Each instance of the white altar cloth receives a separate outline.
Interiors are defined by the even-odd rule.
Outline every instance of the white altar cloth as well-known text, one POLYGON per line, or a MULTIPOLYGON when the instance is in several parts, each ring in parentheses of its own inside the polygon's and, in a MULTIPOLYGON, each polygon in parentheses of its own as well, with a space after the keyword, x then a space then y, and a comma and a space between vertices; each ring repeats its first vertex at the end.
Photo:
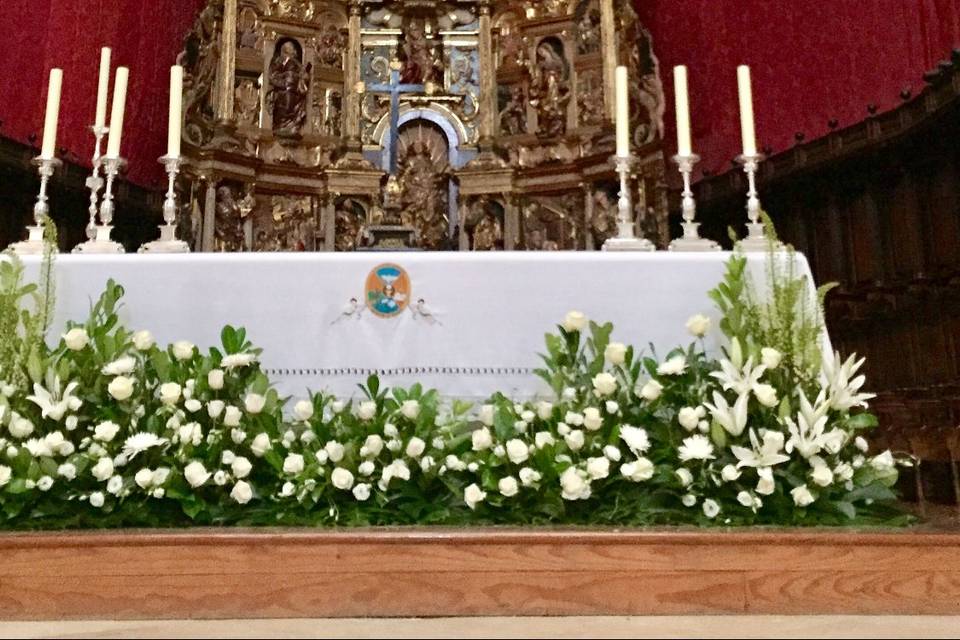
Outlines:
MULTIPOLYGON (((613 338, 649 352, 651 344, 662 358, 671 348, 692 342, 684 323, 697 312, 712 316, 714 329, 705 341, 709 350, 719 349, 721 337, 717 325, 717 312, 707 294, 722 278, 729 253, 504 253, 221 254, 86 256, 63 255, 56 257, 56 318, 52 329, 58 336, 67 319, 82 320, 110 277, 126 288, 120 319, 131 329, 150 329, 162 344, 186 339, 204 348, 218 344, 222 324, 246 327, 250 340, 263 349, 262 364, 283 394, 303 396, 306 389, 331 391, 345 398, 360 394, 356 384, 375 372, 388 384, 406 386, 418 381, 448 396, 479 399, 499 390, 519 398, 542 394, 547 388, 531 373, 540 363, 544 336, 573 308, 598 321, 615 323, 613 338), (373 268, 386 262, 402 266, 410 276, 410 308, 394 318, 381 318, 364 307, 365 283, 373 268), (352 298, 365 310, 344 316, 352 298), (411 310, 419 300, 432 319, 411 310)), ((751 269, 761 281, 763 254, 751 258, 751 269)), ((29 276, 36 275, 39 258, 26 258, 29 276)), ((805 258, 798 256, 802 273, 810 274, 805 258)))

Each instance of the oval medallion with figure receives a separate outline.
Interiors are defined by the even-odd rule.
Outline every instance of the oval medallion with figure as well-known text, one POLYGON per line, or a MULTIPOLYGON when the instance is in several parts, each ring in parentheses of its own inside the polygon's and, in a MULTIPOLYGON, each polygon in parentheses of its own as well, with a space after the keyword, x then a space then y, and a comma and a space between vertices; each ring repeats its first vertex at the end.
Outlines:
POLYGON ((366 304, 371 311, 381 317, 388 318, 397 316, 407 308, 410 299, 411 289, 411 284, 409 276, 403 268, 395 264, 387 264, 378 265, 371 271, 366 280, 365 291, 366 304))

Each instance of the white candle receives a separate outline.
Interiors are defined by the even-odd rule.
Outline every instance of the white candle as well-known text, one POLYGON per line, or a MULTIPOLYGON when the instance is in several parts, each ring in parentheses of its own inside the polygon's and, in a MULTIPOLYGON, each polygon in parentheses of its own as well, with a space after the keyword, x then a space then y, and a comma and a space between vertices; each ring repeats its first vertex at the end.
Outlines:
POLYGON ((61 69, 51 69, 49 76, 49 80, 44 128, 41 153, 41 159, 51 159, 55 157, 55 153, 63 73, 61 69))
POLYGON ((738 69, 738 80, 743 150, 743 156, 753 156, 757 155, 756 137, 755 130, 753 103, 750 68, 742 64, 738 69))
POLYGON ((110 129, 106 157, 115 159, 120 157, 120 146, 121 142, 129 71, 127 67, 117 67, 113 95, 113 101, 110 124, 110 129))
POLYGON ((101 129, 105 127, 106 123, 106 116, 108 101, 109 85, 111 66, 111 49, 105 47, 101 49, 101 58, 99 71, 98 90, 95 123, 95 127, 101 129))
POLYGON ((626 66, 617 66, 615 75, 616 81, 615 85, 616 91, 616 153, 618 157, 630 157, 630 138, 628 73, 626 66))
POLYGON ((177 65, 170 68, 170 92, 168 138, 168 150, 167 155, 172 158, 180 157, 181 142, 182 104, 183 82, 183 75, 184 71, 182 66, 177 65))
POLYGON ((685 156, 692 155, 688 86, 688 76, 686 66, 675 66, 674 71, 675 97, 677 128, 678 155, 685 156))

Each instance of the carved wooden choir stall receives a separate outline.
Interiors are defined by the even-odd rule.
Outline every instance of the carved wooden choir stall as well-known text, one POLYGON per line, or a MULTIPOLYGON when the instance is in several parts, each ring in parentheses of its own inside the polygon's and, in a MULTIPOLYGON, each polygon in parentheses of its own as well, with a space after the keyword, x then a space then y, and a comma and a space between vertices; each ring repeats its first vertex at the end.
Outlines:
POLYGON ((183 152, 187 162, 180 186, 185 208, 182 233, 197 251, 340 251, 384 249, 463 250, 594 250, 616 232, 618 182, 610 158, 614 152, 614 69, 624 63, 632 70, 633 151, 639 158, 631 179, 636 218, 646 236, 664 245, 668 238, 662 135, 663 91, 649 34, 639 22, 630 0, 532 0, 508 3, 475 0, 210 0, 186 38, 180 61, 187 69, 183 152))

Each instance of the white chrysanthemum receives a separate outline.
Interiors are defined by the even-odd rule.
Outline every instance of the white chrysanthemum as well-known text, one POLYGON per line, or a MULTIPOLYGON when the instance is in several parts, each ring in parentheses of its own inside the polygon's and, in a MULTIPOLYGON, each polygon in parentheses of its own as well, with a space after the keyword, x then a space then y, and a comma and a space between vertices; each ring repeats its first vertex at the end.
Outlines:
POLYGON ((620 430, 620 436, 627 446, 635 455, 640 456, 650 449, 650 442, 646 431, 642 428, 634 427, 630 425, 623 425, 620 430))
POLYGON ((137 362, 135 358, 131 356, 124 356, 104 366, 101 371, 105 375, 114 376, 131 374, 135 370, 137 362))
POLYGON ((161 447, 167 444, 168 440, 157 436, 151 433, 140 432, 128 437, 124 443, 123 448, 123 454, 128 461, 132 460, 139 454, 155 447, 161 447))
POLYGON ((228 370, 245 367, 249 366, 257 361, 256 355, 248 353, 240 353, 238 354, 231 354, 224 357, 221 362, 222 367, 228 370))

